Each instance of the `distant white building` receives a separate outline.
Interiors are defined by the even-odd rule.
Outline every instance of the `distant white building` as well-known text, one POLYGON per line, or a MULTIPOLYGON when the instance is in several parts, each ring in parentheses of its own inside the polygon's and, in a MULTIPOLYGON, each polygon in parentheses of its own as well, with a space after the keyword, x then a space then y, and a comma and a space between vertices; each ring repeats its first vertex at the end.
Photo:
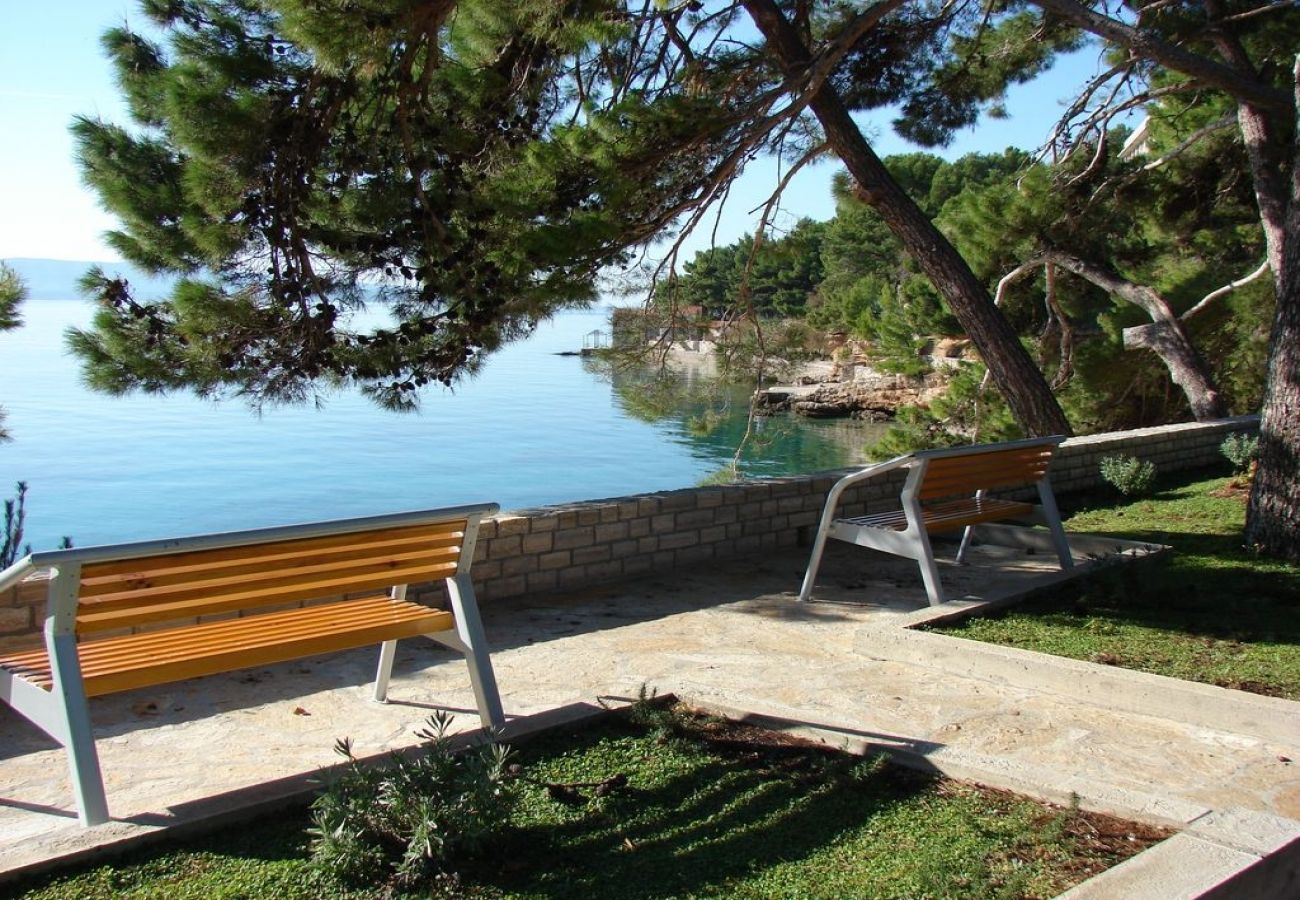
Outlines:
POLYGON ((1149 117, 1144 117, 1142 121, 1126 140, 1119 153, 1119 159, 1126 160, 1138 155, 1146 155, 1149 151, 1150 123, 1149 117))

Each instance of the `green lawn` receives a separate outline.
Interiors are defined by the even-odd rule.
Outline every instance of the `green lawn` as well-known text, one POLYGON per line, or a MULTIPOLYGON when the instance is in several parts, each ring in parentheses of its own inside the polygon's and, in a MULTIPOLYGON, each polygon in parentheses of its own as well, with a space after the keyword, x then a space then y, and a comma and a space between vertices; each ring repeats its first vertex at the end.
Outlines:
POLYGON ((1169 482, 1152 498, 1077 512, 1066 524, 1067 530, 1169 544, 1174 554, 1150 565, 1124 566, 1097 574, 1052 595, 1029 601, 1004 614, 968 620, 939 629, 958 636, 1293 699, 1300 699, 1300 566, 1257 558, 1242 546, 1245 500, 1241 492, 1227 492, 1229 478, 1207 478, 1203 474, 1169 482))
MULTIPOLYGON (((1154 829, 1062 809, 825 750, 747 727, 670 715, 671 731, 612 717, 598 725, 557 733, 521 748, 518 756, 525 777, 512 782, 520 796, 511 821, 488 849, 434 895, 488 898, 640 898, 679 897, 974 898, 1051 896, 1138 851, 1164 835, 1154 829), (590 787, 557 790, 555 785, 605 780, 622 774, 627 786, 599 794, 590 787)), ((234 828, 183 846, 27 886, 31 898, 380 897, 382 888, 348 889, 318 872, 309 864, 305 815, 297 814, 234 828)))

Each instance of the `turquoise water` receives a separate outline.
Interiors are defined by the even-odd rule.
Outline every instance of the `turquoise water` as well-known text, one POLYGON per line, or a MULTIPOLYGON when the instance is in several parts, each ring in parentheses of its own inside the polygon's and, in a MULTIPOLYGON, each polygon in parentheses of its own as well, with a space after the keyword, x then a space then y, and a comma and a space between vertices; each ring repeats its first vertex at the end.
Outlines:
MULTIPOLYGON (((13 442, 0 445, 0 495, 8 496, 19 478, 29 483, 26 540, 38 549, 52 547, 66 534, 81 546, 494 500, 509 509, 696 485, 729 463, 744 427, 742 402, 705 434, 693 426, 698 408, 676 408, 654 421, 644 421, 634 388, 621 378, 617 386, 578 357, 555 355, 581 348, 584 334, 607 325, 607 309, 567 312, 542 325, 529 340, 506 348, 491 359, 480 376, 450 392, 430 392, 419 414, 387 414, 355 394, 334 395, 321 410, 308 407, 269 409, 259 418, 237 401, 214 404, 187 396, 111 398, 83 389, 73 360, 63 355, 61 334, 68 325, 87 323, 91 308, 80 301, 28 301, 23 310, 25 327, 0 335, 0 396, 13 442)), ((791 474, 849 465, 875 433, 856 423, 765 420, 744 470, 751 475, 791 474)))

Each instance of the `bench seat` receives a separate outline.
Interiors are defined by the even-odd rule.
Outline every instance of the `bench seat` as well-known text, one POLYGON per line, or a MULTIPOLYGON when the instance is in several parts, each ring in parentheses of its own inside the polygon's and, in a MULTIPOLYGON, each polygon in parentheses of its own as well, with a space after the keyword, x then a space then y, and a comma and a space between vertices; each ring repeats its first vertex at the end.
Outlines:
MULTIPOLYGON (((77 647, 83 684, 89 697, 252 667, 269 665, 315 655, 374 645, 394 640, 454 629, 453 614, 408 601, 396 601, 385 594, 334 603, 198 624, 182 630, 161 630, 82 641, 77 647)), ((0 667, 44 690, 52 690, 53 676, 47 651, 43 649, 0 656, 0 667)))
MULTIPOLYGON (((1030 503, 989 498, 971 498, 924 505, 922 509, 923 520, 927 531, 931 533, 939 533, 985 522, 1002 521, 1031 515, 1035 507, 1030 503)), ((836 525, 845 524, 856 527, 878 528, 902 532, 908 528, 907 511, 900 509, 891 511, 835 520, 836 525)))

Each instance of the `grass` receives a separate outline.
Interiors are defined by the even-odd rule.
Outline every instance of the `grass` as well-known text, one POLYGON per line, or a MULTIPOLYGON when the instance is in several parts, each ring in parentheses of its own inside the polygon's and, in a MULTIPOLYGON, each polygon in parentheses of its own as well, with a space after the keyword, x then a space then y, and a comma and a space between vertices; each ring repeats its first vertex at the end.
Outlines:
POLYGON ((1151 498, 1080 511, 1065 523, 1068 530, 1168 544, 1175 553, 1151 565, 1119 567, 1103 571, 1050 596, 1033 599, 1004 614, 972 619, 937 629, 958 636, 1296 700, 1300 700, 1300 566, 1256 557, 1242 545, 1246 494, 1228 478, 1208 478, 1203 473, 1167 483, 1151 498))
MULTIPOLYGON (((975 898, 1051 896, 1161 839, 1163 831, 1060 808, 831 751, 751 727, 660 711, 647 723, 612 717, 596 725, 554 734, 523 747, 518 756, 523 775, 512 783, 520 795, 515 814, 487 852, 435 887, 435 895, 478 898, 823 897, 975 898), (597 791, 591 784, 602 780, 617 787, 597 791)), ((305 812, 230 829, 175 848, 29 884, 21 896, 32 898, 386 897, 382 887, 351 888, 333 881, 310 864, 305 812)))

